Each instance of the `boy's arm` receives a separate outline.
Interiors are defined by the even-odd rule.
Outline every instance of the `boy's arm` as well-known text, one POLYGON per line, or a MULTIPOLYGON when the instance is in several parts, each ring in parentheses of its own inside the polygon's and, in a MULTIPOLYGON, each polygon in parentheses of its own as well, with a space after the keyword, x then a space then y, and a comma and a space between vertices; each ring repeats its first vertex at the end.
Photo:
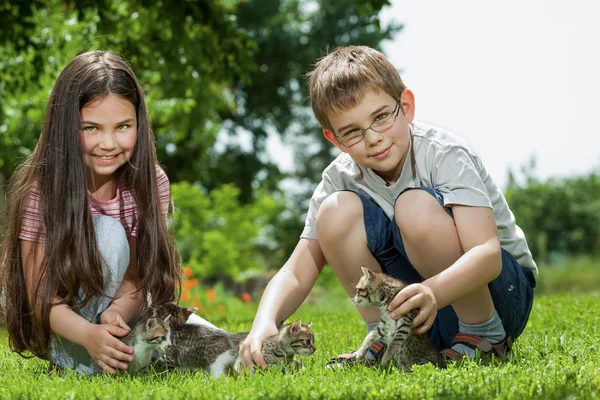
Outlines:
POLYGON ((420 284, 410 285, 400 292, 390 304, 388 309, 398 316, 404 315, 415 308, 421 308, 420 314, 414 319, 417 334, 425 333, 433 324, 437 310, 453 303, 470 294, 478 288, 486 285, 497 277, 502 269, 502 262, 501 249, 493 210, 487 207, 475 207, 456 205, 452 207, 457 232, 464 254, 453 264, 443 271, 431 277, 420 284))
POLYGON ((318 241, 313 239, 301 238, 289 259, 269 283, 263 295, 250 332, 240 350, 243 366, 249 368, 255 363, 264 368, 266 365, 262 356, 262 343, 265 338, 277 332, 277 323, 293 314, 306 298, 311 290, 326 262, 318 241))
POLYGON ((458 235, 464 254, 451 266, 441 273, 424 281, 435 292, 439 308, 449 305, 471 293, 476 289, 486 285, 500 275, 502 268, 502 253, 493 210, 487 207, 475 207, 455 205, 452 209, 458 235))
POLYGON ((137 263, 137 238, 132 236, 129 240, 130 256, 130 260, 129 265, 122 282, 115 295, 115 298, 107 309, 101 314, 101 323, 114 325, 129 330, 127 323, 141 309, 144 299, 141 291, 137 291, 139 282, 138 268, 137 263))
MULTIPOLYGON (((85 348, 96 363, 104 370, 112 374, 116 368, 128 369, 126 362, 133 362, 133 350, 115 337, 125 336, 129 331, 118 327, 110 325, 94 325, 76 313, 65 303, 51 308, 49 317, 50 329, 56 334, 68 340, 85 348)), ((34 282, 39 282, 39 267, 44 255, 45 246, 41 243, 30 242, 22 240, 21 245, 22 262, 27 295, 31 305, 37 304, 35 300, 35 287, 34 282)))

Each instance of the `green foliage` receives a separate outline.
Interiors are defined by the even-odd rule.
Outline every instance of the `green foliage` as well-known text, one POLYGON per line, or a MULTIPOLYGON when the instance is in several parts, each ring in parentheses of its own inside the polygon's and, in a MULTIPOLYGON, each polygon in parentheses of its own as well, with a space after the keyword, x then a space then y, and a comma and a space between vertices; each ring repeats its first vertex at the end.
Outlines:
POLYGON ((600 259, 588 256, 579 256, 566 258, 556 265, 543 264, 539 265, 540 272, 537 279, 536 293, 550 294, 555 293, 561 293, 577 295, 587 294, 588 295, 596 295, 600 294, 600 259))
MULTIPOLYGON (((343 370, 328 370, 323 367, 330 357, 357 348, 365 335, 365 327, 358 314, 343 297, 327 297, 321 304, 304 306, 288 320, 300 319, 304 322, 312 321, 316 337, 316 353, 309 358, 301 357, 305 368, 295 373, 287 373, 274 369, 260 374, 226 377, 216 380, 201 372, 182 373, 153 371, 133 377, 124 374, 116 377, 78 377, 70 373, 61 375, 46 372, 46 362, 38 360, 26 360, 8 352, 6 340, 0 342, 0 398, 60 399, 65 398, 148 399, 216 399, 425 399, 434 398, 457 399, 594 399, 600 394, 600 379, 597 366, 600 362, 597 339, 600 334, 600 302, 598 297, 553 295, 537 297, 527 329, 515 343, 515 360, 505 364, 478 365, 470 361, 461 366, 452 365, 447 370, 437 370, 430 365, 415 367, 409 375, 396 369, 384 370, 359 366, 343 370)), ((240 308, 211 321, 230 331, 244 331, 250 328, 254 310, 249 305, 246 310, 240 308)))
POLYGON ((239 188, 232 185, 225 185, 206 194, 201 187, 185 182, 172 184, 172 196, 175 206, 172 228, 185 265, 191 268, 195 276, 201 278, 213 278, 227 275, 242 280, 254 272, 263 271, 266 264, 265 258, 273 254, 272 244, 266 237, 268 226, 274 222, 283 207, 275 199, 266 195, 259 196, 255 202, 244 205, 239 204, 239 188))
POLYGON ((232 6, 217 0, 198 2, 163 1, 150 4, 139 0, 121 1, 113 0, 72 2, 54 0, 47 2, 32 2, 29 7, 7 3, 0 15, 3 19, 12 22, 12 26, 2 25, 0 48, 0 69, 2 76, 0 91, 0 140, 3 144, 0 156, 0 167, 5 176, 10 176, 18 159, 30 153, 41 127, 48 95, 60 70, 78 53, 93 49, 108 49, 121 54, 131 62, 144 87, 156 134, 159 157, 173 181, 185 179, 196 181, 204 179, 203 167, 208 161, 208 151, 213 145, 221 123, 220 113, 229 114, 235 106, 231 89, 233 82, 248 80, 247 73, 254 68, 252 56, 256 44, 236 26, 232 6), (13 26, 23 33, 19 36, 8 34, 13 26))
POLYGON ((513 174, 505 193, 506 198, 516 218, 518 225, 524 230, 534 257, 539 261, 550 262, 560 261, 555 258, 561 255, 600 254, 600 174, 594 171, 586 175, 559 179, 552 179, 542 182, 535 178, 534 173, 535 163, 533 160, 528 169, 524 167, 525 183, 518 184, 513 174))
MULTIPOLYGON (((298 176, 313 188, 319 172, 330 160, 330 146, 324 143, 307 104, 304 75, 328 47, 352 43, 376 46, 399 30, 399 26, 380 27, 378 14, 389 0, 300 1, 296 0, 205 0, 193 1, 161 0, 157 2, 138 0, 58 0, 19 2, 0 0, 0 208, 4 198, 3 185, 10 177, 16 165, 32 152, 41 129, 48 96, 61 69, 78 53, 93 49, 113 50, 129 60, 144 88, 155 134, 158 159, 173 182, 187 181, 201 186, 209 192, 227 183, 239 188, 238 203, 260 207, 264 196, 280 197, 279 182, 286 178, 265 151, 265 141, 268 134, 280 135, 297 140, 298 176), (250 136, 251 148, 241 147, 238 138, 244 133, 250 136)), ((300 200, 287 198, 292 210, 271 221, 270 233, 283 253, 290 254, 301 229, 306 197, 305 192, 300 200)), ((211 234, 194 244, 199 247, 223 249, 222 255, 212 254, 203 266, 217 261, 221 265, 237 260, 247 249, 235 249, 219 235, 211 234)), ((264 265, 271 266, 282 258, 270 257, 264 265)), ((244 264, 255 265, 257 257, 252 257, 244 264)), ((205 249, 196 251, 203 256, 210 254, 205 249)))

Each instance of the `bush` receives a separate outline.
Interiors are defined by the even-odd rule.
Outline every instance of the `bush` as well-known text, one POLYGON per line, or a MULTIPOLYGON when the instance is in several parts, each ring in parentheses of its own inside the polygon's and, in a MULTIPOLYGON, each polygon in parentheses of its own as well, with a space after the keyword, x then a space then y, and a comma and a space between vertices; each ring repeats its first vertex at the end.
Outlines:
POLYGON ((185 265, 191 269, 195 277, 203 279, 217 278, 227 275, 239 281, 243 281, 254 275, 264 272, 268 264, 265 260, 275 252, 275 245, 267 236, 267 230, 281 212, 283 205, 271 197, 265 195, 257 196, 257 201, 244 205, 239 204, 239 189, 232 185, 224 185, 206 194, 201 187, 185 182, 172 184, 172 196, 175 206, 171 227, 185 265))

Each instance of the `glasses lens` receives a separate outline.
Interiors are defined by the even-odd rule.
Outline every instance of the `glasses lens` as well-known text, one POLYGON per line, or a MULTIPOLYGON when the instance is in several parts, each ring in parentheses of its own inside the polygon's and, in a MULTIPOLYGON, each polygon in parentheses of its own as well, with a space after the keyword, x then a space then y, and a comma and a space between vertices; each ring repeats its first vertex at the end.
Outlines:
POLYGON ((394 120, 390 113, 385 119, 378 121, 376 122, 378 123, 373 124, 372 128, 377 131, 382 132, 388 129, 394 124, 394 120))
POLYGON ((346 135, 343 139, 343 143, 347 146, 351 146, 361 141, 363 137, 362 132, 357 132, 357 133, 350 135, 346 135))

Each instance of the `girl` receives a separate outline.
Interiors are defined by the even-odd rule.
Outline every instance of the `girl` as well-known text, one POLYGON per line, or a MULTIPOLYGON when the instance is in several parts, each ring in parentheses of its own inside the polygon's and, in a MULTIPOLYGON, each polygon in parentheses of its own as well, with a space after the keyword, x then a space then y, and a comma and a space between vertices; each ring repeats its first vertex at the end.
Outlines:
POLYGON ((5 311, 11 349, 23 356, 29 353, 47 360, 61 368, 70 368, 82 373, 113 372, 126 368, 133 359, 133 350, 118 340, 129 332, 127 321, 140 311, 149 295, 154 303, 173 302, 180 279, 179 257, 166 224, 170 194, 168 177, 158 166, 153 136, 141 86, 127 63, 114 53, 101 51, 91 51, 75 57, 60 74, 50 97, 40 138, 31 157, 17 169, 11 180, 5 218, 6 225, 0 256, 2 285, 5 289, 5 311))

